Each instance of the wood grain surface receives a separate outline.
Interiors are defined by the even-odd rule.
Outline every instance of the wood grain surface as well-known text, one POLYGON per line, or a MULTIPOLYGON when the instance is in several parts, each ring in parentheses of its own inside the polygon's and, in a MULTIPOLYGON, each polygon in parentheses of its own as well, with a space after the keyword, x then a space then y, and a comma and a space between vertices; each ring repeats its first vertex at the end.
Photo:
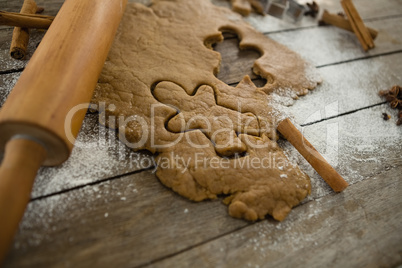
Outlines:
POLYGON ((395 234, 401 231, 402 212, 399 208, 402 204, 400 196, 402 185, 399 175, 390 170, 381 175, 376 176, 349 188, 343 194, 331 194, 323 198, 312 201, 296 208, 288 220, 282 223, 270 221, 259 222, 248 227, 195 247, 184 253, 160 261, 149 267, 172 267, 179 263, 184 267, 329 267, 392 267, 401 263, 400 250, 401 237, 395 234), (378 202, 379 199, 387 199, 386 208, 378 202))
MULTIPOLYGON (((353 0, 366 25, 379 31, 375 48, 365 53, 352 33, 330 26, 318 27, 316 19, 306 18, 300 23, 252 14, 246 20, 266 35, 298 52, 305 58, 318 66, 324 81, 318 88, 295 101, 288 109, 294 116, 294 121, 302 126, 303 133, 351 185, 344 193, 334 194, 313 169, 301 157, 295 160, 311 178, 313 187, 311 196, 291 212, 288 219, 281 223, 268 219, 252 224, 229 217, 220 199, 206 202, 194 203, 180 197, 161 185, 153 173, 153 156, 145 152, 133 152, 123 146, 116 138, 115 132, 98 125, 97 114, 88 113, 79 136, 80 145, 74 149, 71 158, 60 167, 42 169, 35 183, 31 201, 4 267, 111 267, 311 267, 395 267, 402 263, 402 187, 400 178, 402 173, 402 128, 395 125, 396 113, 377 94, 378 90, 390 88, 394 84, 402 84, 402 41, 401 36, 402 2, 398 0, 372 0, 369 5, 366 0, 353 0), (384 111, 392 116, 390 121, 383 121, 381 115, 384 111)), ((259 77, 252 75, 251 66, 259 54, 253 50, 241 52, 236 48, 238 40, 231 35, 215 47, 223 59, 219 78, 229 84, 237 84, 246 73, 256 81, 259 77)), ((0 27, 0 106, 18 78, 27 61, 16 61, 7 56, 12 29, 0 27)), ((37 5, 45 7, 45 14, 55 15, 62 1, 42 0, 37 5)), ((342 11, 338 0, 322 0, 317 2, 332 13, 342 11)), ((0 10, 14 11, 20 8, 22 1, 0 1, 0 10)), ((31 54, 45 32, 33 31, 29 50, 31 54)), ((281 147, 291 152, 293 148, 285 141, 280 141, 281 147)), ((230 6, 227 0, 213 0, 217 5, 230 6)))

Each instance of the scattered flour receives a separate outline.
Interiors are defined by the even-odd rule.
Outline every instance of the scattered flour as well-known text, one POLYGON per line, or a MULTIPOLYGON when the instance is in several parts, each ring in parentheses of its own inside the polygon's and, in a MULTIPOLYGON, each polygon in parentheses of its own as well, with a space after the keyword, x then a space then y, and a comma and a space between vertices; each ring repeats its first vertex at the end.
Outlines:
MULTIPOLYGON (((322 122, 301 128, 304 135, 310 142, 343 177, 349 184, 353 184, 376 175, 388 168, 402 167, 402 159, 399 154, 402 149, 402 128, 395 125, 395 122, 389 121, 384 121, 381 117, 382 111, 392 112, 388 105, 384 104, 379 106, 322 122), (363 124, 360 122, 371 122, 368 124, 363 124)), ((312 185, 312 194, 305 201, 319 198, 333 192, 330 188, 303 157, 298 152, 290 143, 284 140, 280 140, 279 143, 291 161, 300 165, 301 169, 310 176, 312 185)))
MULTIPOLYGON (((107 181, 94 185, 86 186, 80 189, 51 196, 30 202, 28 206, 15 240, 14 248, 22 250, 34 247, 39 247, 42 243, 46 241, 50 243, 54 242, 54 237, 60 236, 65 238, 62 233, 67 229, 87 228, 88 224, 87 220, 90 218, 96 222, 100 222, 105 220, 111 216, 109 211, 119 202, 124 201, 130 203, 136 195, 133 190, 138 188, 138 182, 134 179, 130 177, 126 177, 124 183, 118 184, 111 183, 107 181)), ((70 236, 68 241, 74 244, 75 238, 70 236)))
POLYGON ((16 83, 21 73, 17 73, 5 74, 0 76, 0 107, 2 106, 7 98, 13 87, 16 83))
MULTIPOLYGON (((11 38, 0 44, 0 71, 16 70, 24 68, 28 61, 32 56, 37 46, 40 42, 46 31, 40 30, 30 30, 30 38, 27 50, 27 54, 26 59, 22 60, 16 60, 10 57, 9 52, 11 42, 11 38)), ((8 27, 4 29, 0 29, 3 33, 7 32, 11 36, 13 29, 12 27, 8 27)))
POLYGON ((56 167, 43 167, 39 172, 32 195, 34 197, 50 194, 74 187, 86 184, 108 178, 117 174, 123 174, 150 167, 153 162, 153 155, 143 152, 134 152, 119 141, 114 131, 103 127, 98 124, 97 114, 87 114, 77 140, 86 146, 74 147, 72 154, 68 160, 60 166, 56 167))

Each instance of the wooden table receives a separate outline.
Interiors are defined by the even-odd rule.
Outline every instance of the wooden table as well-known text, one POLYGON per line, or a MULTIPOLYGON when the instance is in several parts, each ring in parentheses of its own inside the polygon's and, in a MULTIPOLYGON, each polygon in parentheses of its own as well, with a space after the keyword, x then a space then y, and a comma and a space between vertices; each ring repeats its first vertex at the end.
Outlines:
MULTIPOLYGON (((251 15, 246 19, 264 34, 296 51, 319 68, 324 80, 323 84, 294 103, 289 109, 307 137, 351 185, 342 194, 334 194, 303 159, 298 159, 303 170, 312 178, 313 194, 292 211, 286 220, 280 223, 270 218, 253 223, 231 218, 221 200, 193 203, 179 196, 160 184, 155 175, 152 155, 145 152, 133 152, 117 141, 115 133, 98 125, 97 114, 88 113, 78 139, 79 145, 65 164, 59 167, 41 169, 35 184, 31 200, 11 250, 4 263, 4 267, 259 267, 394 267, 402 263, 402 128, 395 125, 397 114, 378 95, 378 91, 402 83, 402 0, 354 0, 355 4, 366 24, 379 31, 375 49, 365 53, 353 34, 331 26, 317 27, 317 20, 306 18, 298 24, 268 16, 251 15), (388 122, 382 119, 383 111, 393 116, 388 122)), ((228 36, 223 43, 215 47, 223 56, 221 79, 230 84, 236 84, 250 69, 258 54, 254 51, 238 52, 236 37, 228 36)), ((12 31, 10 27, 0 27, 0 106, 14 85, 27 62, 9 59, 8 52, 12 31)), ((46 14, 55 15, 62 1, 40 0, 39 4, 45 7, 46 14)), ((18 11, 22 1, 0 0, 0 10, 18 11)), ((342 10, 338 0, 319 0, 319 4, 334 13, 342 10)), ((30 55, 45 32, 33 30, 30 45, 30 55)), ((279 142, 293 157, 299 157, 286 141, 279 142)), ((214 0, 216 4, 229 6, 228 1, 214 0)), ((259 84, 258 77, 252 77, 259 84)))

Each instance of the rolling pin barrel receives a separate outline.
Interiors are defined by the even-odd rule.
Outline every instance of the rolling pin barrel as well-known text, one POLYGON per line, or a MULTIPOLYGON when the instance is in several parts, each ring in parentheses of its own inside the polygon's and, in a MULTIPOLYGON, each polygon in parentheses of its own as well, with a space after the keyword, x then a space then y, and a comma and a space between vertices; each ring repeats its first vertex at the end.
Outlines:
POLYGON ((42 165, 58 165, 65 161, 69 156, 86 112, 86 108, 78 109, 71 113, 78 104, 84 107, 90 100, 120 21, 122 17, 127 0, 66 0, 42 41, 0 111, 0 154, 6 150, 0 171, 0 226, 0 263, 7 250, 29 199, 29 194, 38 169, 42 165), (7 202, 12 202, 14 206, 7 206, 7 202))

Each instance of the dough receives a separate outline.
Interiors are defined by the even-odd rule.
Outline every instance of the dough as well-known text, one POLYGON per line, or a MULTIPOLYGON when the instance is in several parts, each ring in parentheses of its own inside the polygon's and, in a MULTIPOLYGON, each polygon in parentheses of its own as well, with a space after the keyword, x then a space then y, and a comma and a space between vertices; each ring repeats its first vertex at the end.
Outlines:
POLYGON ((216 7, 206 0, 173 0, 167 1, 157 1, 150 7, 129 3, 95 91, 93 102, 107 109, 99 111, 106 118, 105 125, 119 130, 120 139, 136 151, 145 149, 157 154, 155 160, 158 166, 156 174, 162 183, 181 195, 195 201, 215 198, 219 195, 226 195, 225 203, 229 205, 229 212, 231 216, 252 221, 264 218, 268 213, 278 220, 283 220, 293 207, 306 197, 311 188, 308 176, 290 162, 276 143, 276 122, 279 114, 271 105, 271 92, 286 91, 296 95, 304 95, 320 81, 313 68, 297 54, 259 33, 242 20, 241 16, 225 8, 216 7), (241 40, 239 48, 252 48, 258 50, 262 56, 254 62, 253 71, 267 80, 267 84, 258 89, 247 76, 234 88, 216 78, 220 62, 220 54, 212 50, 212 44, 223 40, 221 30, 237 32, 241 40))
POLYGON ((247 0, 231 0, 232 8, 232 10, 244 16, 248 16, 250 13, 252 8, 250 2, 247 0))
POLYGON ((232 8, 232 10, 244 16, 248 16, 252 10, 253 8, 255 12, 259 14, 264 15, 264 9, 260 1, 258 0, 231 0, 232 8))

